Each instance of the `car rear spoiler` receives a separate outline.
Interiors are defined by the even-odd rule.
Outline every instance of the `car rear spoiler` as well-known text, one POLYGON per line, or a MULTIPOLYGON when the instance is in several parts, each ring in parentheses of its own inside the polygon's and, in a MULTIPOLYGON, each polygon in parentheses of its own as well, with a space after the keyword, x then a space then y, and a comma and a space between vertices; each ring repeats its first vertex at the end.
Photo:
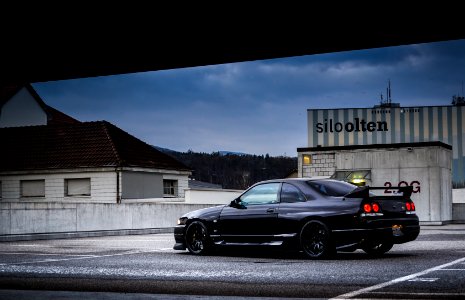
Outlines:
POLYGON ((410 198, 413 191, 413 186, 391 187, 377 187, 363 186, 355 189, 349 193, 344 196, 346 198, 369 198, 370 194, 370 190, 397 190, 400 192, 402 192, 402 196, 406 198, 410 198))

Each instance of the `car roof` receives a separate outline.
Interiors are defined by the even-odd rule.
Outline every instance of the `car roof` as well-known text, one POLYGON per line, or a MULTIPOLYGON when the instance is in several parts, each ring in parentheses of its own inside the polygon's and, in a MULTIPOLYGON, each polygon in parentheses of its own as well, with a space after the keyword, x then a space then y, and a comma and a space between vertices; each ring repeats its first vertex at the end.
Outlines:
POLYGON ((290 178, 276 179, 261 181, 256 183, 256 184, 276 182, 296 182, 311 181, 316 180, 341 181, 339 180, 330 178, 329 176, 313 176, 315 177, 310 177, 294 178, 290 178))

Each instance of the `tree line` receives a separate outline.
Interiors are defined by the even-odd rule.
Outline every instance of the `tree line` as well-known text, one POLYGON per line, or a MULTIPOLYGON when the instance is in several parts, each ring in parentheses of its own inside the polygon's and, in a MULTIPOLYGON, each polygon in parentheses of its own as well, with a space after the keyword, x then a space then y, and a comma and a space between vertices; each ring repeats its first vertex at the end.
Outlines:
POLYGON ((220 185, 225 189, 245 189, 257 182, 270 179, 284 178, 297 169, 297 157, 288 157, 284 156, 272 157, 267 154, 266 155, 230 154, 224 154, 219 152, 207 153, 197 153, 190 150, 186 152, 178 152, 160 148, 158 149, 182 162, 187 166, 192 169, 192 174, 191 178, 196 180, 220 185))

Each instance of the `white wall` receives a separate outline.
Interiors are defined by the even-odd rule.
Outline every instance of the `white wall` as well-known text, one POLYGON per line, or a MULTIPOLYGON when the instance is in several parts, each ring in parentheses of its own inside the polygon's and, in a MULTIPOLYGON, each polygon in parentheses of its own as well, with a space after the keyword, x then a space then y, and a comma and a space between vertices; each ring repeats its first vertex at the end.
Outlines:
POLYGON ((27 126, 32 125, 47 125, 47 115, 37 102, 29 92, 26 88, 23 88, 7 102, 1 107, 0 122, 0 128, 5 127, 27 126))
POLYGON ((229 204, 233 200, 239 196, 243 191, 237 190, 225 190, 203 189, 187 189, 185 195, 185 203, 208 204, 229 204))
POLYGON ((461 189, 453 189, 452 191, 452 195, 453 203, 465 203, 465 188, 461 189))
MULTIPOLYGON (((0 175, 0 181, 2 185, 2 198, 0 198, 0 202, 63 202, 68 203, 72 202, 97 203, 116 203, 117 192, 116 179, 116 172, 109 167, 104 169, 89 169, 84 172, 80 169, 72 170, 61 170, 32 174, 0 175), (91 178, 91 196, 65 197, 65 180, 71 178, 91 178), (45 179, 45 197, 34 197, 20 198, 20 180, 38 180, 45 179)), ((155 173, 148 170, 149 174, 157 174, 161 176, 165 179, 178 180, 178 197, 172 198, 163 198, 123 199, 121 200, 126 203, 147 202, 173 201, 175 202, 184 201, 185 191, 188 187, 188 174, 160 174, 158 169, 155 173)), ((124 185, 122 183, 122 176, 120 176, 120 195, 124 185)))
POLYGON ((86 202, 109 203, 116 203, 116 172, 107 171, 93 172, 67 172, 44 174, 6 175, 0 175, 0 181, 2 182, 3 196, 0 202, 86 202), (65 197, 65 179, 70 178, 91 178, 91 196, 69 197, 65 197), (20 198, 20 180, 36 180, 38 179, 45 179, 45 197, 34 197, 20 198))
POLYGON ((164 174, 163 175, 163 179, 166 180, 177 180, 178 182, 178 189, 177 198, 184 198, 185 196, 185 190, 188 189, 188 175, 165 174, 164 174))

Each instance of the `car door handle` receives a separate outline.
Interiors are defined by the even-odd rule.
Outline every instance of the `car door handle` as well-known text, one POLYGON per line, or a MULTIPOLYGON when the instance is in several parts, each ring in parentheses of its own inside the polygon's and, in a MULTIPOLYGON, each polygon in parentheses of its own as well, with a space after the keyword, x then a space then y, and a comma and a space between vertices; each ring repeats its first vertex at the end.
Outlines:
POLYGON ((275 209, 274 208, 270 208, 266 210, 267 213, 271 213, 275 212, 275 209))

